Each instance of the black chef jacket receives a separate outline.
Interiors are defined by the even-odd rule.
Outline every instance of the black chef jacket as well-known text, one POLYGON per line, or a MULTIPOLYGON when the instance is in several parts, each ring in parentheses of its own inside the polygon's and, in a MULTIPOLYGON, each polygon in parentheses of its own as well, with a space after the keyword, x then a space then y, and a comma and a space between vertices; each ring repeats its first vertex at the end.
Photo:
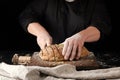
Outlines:
POLYGON ((38 22, 46 28, 47 30, 53 38, 53 42, 55 43, 59 43, 63 42, 66 38, 71 36, 76 33, 86 28, 90 25, 94 26, 100 30, 102 37, 101 35, 101 39, 104 35, 105 36, 109 34, 111 30, 110 18, 108 12, 108 11, 105 4, 104 5, 104 0, 76 0, 73 2, 67 2, 64 0, 36 0, 32 2, 26 7, 26 8, 20 15, 20 23, 25 30, 27 31, 27 27, 29 23, 34 22, 38 22))

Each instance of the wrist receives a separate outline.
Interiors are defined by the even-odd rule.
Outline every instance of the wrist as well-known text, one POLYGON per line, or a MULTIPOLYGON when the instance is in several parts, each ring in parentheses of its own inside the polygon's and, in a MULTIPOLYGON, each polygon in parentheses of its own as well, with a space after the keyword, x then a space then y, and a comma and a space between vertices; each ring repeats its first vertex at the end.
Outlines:
POLYGON ((85 43, 86 41, 88 36, 86 32, 86 30, 83 30, 79 32, 78 33, 81 38, 81 40, 82 38, 85 43))
POLYGON ((39 37, 41 35, 46 34, 50 35, 49 34, 45 28, 43 26, 36 22, 32 23, 30 23, 28 27, 28 32, 36 36, 37 37, 39 37))
POLYGON ((94 42, 99 40, 100 38, 100 32, 97 28, 93 26, 89 26, 89 27, 85 29, 80 32, 79 32, 86 43, 87 42, 94 42))

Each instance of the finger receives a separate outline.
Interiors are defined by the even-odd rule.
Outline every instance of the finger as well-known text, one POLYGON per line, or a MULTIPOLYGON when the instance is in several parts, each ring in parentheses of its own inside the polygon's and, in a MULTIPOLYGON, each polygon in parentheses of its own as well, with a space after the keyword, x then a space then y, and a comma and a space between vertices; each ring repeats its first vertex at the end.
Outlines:
POLYGON ((52 43, 52 41, 46 41, 47 46, 50 46, 52 43))
POLYGON ((45 43, 41 43, 40 46, 41 49, 43 49, 48 45, 45 43))
POLYGON ((42 45, 41 47, 40 45, 41 49, 43 49, 47 46, 46 45, 42 45))
POLYGON ((80 57, 81 55, 81 48, 83 47, 79 46, 78 47, 78 52, 76 57, 77 61, 80 57))
POLYGON ((70 60, 73 60, 74 59, 76 55, 77 45, 75 43, 73 46, 72 53, 70 57, 70 60))
POLYGON ((68 44, 67 40, 65 43, 64 41, 64 47, 63 48, 62 55, 64 56, 67 50, 68 44))
POLYGON ((64 56, 64 59, 67 60, 68 60, 71 54, 73 44, 72 46, 72 43, 70 43, 69 42, 68 47, 64 56))
POLYGON ((40 48, 41 49, 42 49, 41 45, 38 41, 37 43, 40 48))
POLYGON ((46 44, 45 44, 44 40, 40 39, 40 37, 37 37, 37 43, 40 48, 40 49, 44 49, 46 44))

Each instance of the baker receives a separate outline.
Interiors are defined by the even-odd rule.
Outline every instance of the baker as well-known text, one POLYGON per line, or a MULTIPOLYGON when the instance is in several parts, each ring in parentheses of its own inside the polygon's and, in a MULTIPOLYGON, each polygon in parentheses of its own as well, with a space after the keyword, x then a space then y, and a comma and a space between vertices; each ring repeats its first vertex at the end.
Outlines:
POLYGON ((33 0, 21 13, 19 18, 21 26, 23 27, 25 31, 33 35, 34 36, 36 36, 37 42, 38 46, 39 44, 40 49, 44 49, 45 47, 50 45, 52 44, 63 43, 64 45, 63 49, 62 54, 63 55, 65 60, 68 60, 79 59, 81 55, 81 50, 84 45, 90 43, 98 42, 105 39, 109 35, 111 31, 111 23, 109 14, 105 3, 104 0, 33 0))

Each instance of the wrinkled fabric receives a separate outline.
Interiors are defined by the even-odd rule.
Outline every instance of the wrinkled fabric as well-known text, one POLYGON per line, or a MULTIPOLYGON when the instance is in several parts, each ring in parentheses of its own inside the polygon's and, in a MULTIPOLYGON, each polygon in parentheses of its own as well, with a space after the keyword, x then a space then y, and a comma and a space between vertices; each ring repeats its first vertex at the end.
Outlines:
POLYGON ((118 78, 116 79, 120 78, 120 67, 117 67, 105 69, 89 70, 85 70, 77 71, 75 67, 75 66, 68 64, 61 65, 54 67, 48 67, 32 66, 16 65, 12 65, 4 63, 0 63, 0 80, 74 80, 78 79, 82 80, 87 79, 91 80, 96 79, 112 79, 116 80, 114 79, 118 78))

